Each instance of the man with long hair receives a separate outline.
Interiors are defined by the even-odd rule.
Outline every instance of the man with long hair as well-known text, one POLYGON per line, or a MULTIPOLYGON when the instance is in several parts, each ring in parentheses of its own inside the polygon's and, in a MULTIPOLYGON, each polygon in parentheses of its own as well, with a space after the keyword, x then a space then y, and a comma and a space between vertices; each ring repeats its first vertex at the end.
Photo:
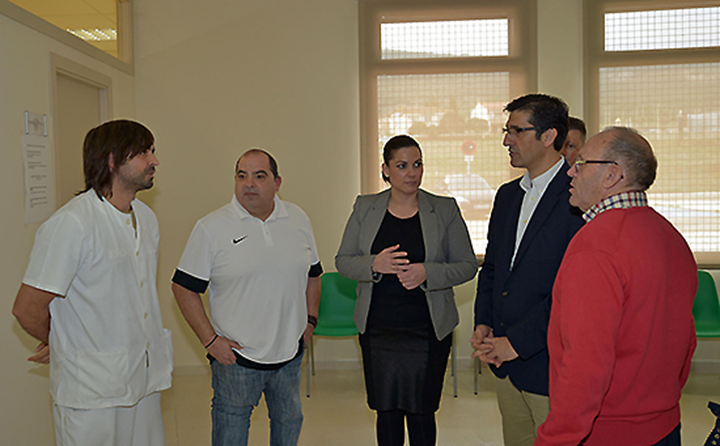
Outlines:
POLYGON ((157 219, 150 208, 135 198, 136 193, 152 187, 158 160, 155 155, 154 136, 145 126, 133 121, 118 120, 105 123, 89 131, 84 142, 83 153, 85 189, 52 215, 38 230, 27 270, 13 307, 13 314, 24 329, 40 341, 35 354, 29 360, 50 365, 50 388, 54 403, 56 445, 75 445, 152 446, 164 444, 164 430, 161 415, 159 391, 171 387, 172 351, 170 333, 162 325, 156 285, 159 234, 157 219))

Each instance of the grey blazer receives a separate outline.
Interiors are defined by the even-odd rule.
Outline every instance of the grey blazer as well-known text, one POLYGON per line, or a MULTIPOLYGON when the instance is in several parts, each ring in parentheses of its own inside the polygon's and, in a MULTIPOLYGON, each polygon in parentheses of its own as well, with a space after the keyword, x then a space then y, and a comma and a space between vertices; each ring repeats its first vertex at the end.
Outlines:
MULTIPOLYGON (((471 280, 476 274, 478 266, 466 225, 453 198, 437 196, 419 189, 418 202, 420 219, 425 248, 425 267, 427 278, 421 288, 425 293, 436 336, 439 341, 452 332, 459 321, 459 317, 452 287, 471 280)), ((335 258, 336 269, 344 276, 358 281, 356 306, 354 313, 354 320, 360 332, 364 334, 372 296, 373 282, 371 266, 375 256, 370 253, 372 244, 384 217, 390 197, 390 189, 376 194, 358 196, 346 226, 340 247, 335 258)))

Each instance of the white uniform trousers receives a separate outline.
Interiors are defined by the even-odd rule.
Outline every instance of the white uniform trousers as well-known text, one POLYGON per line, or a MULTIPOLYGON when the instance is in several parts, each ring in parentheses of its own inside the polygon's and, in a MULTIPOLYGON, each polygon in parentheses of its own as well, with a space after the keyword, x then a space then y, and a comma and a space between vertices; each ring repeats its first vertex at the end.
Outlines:
POLYGON ((164 446, 164 427, 161 414, 161 394, 156 392, 140 400, 136 405, 127 407, 114 407, 102 409, 75 409, 62 406, 54 405, 54 414, 56 441, 57 446, 164 446))

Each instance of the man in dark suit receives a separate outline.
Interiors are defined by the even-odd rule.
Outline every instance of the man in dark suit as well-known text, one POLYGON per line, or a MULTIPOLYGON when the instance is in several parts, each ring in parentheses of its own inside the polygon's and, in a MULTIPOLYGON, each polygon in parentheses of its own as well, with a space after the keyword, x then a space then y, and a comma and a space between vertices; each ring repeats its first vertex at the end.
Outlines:
POLYGON ((504 145, 508 148, 511 166, 527 170, 523 176, 501 186, 496 195, 489 226, 486 253, 479 277, 475 308, 475 331, 471 340, 474 356, 491 365, 491 369, 497 377, 498 404, 503 418, 504 441, 506 446, 532 445, 538 429, 549 413, 547 333, 553 284, 568 243, 583 224, 580 211, 569 204, 569 166, 559 152, 568 133, 568 107, 561 99, 541 94, 531 94, 512 100, 504 110, 510 113, 505 129, 504 145))

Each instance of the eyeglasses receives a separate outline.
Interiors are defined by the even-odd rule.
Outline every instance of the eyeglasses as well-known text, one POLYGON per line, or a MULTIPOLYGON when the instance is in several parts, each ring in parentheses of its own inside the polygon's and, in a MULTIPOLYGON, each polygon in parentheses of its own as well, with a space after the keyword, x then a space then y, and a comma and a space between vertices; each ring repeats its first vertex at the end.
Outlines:
POLYGON ((611 160, 576 160, 574 163, 575 168, 578 169, 580 168, 578 167, 586 164, 612 164, 617 165, 619 164, 615 161, 611 160))
POLYGON ((521 127, 509 126, 511 127, 506 127, 502 128, 502 130, 504 134, 508 134, 514 137, 518 137, 520 133, 527 131, 534 130, 538 130, 538 128, 536 127, 521 127))

